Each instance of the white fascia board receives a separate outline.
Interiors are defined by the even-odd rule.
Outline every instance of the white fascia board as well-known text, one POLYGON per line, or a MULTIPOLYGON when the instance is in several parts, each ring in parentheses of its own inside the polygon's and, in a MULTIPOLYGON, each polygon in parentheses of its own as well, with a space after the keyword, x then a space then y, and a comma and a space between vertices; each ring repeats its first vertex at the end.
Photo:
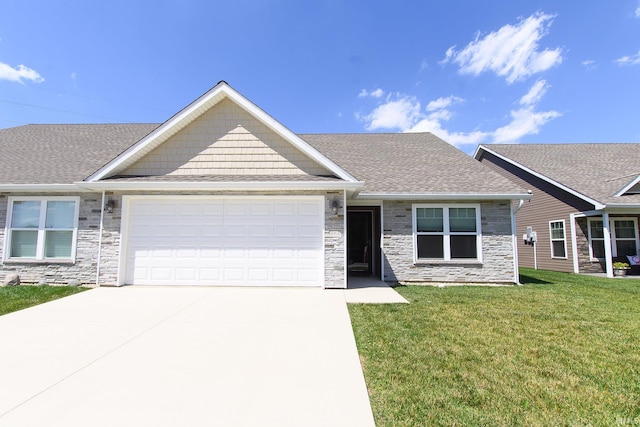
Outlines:
POLYGON ((91 190, 86 190, 74 184, 7 184, 3 185, 0 185, 0 192, 20 193, 29 192, 80 192, 89 191, 91 190))
POLYGON ((613 197, 618 197, 623 195, 631 188, 637 184, 640 180, 640 175, 639 175, 621 189, 613 195, 615 196, 613 197))
POLYGON ((125 182, 118 182, 98 181, 96 182, 79 182, 75 184, 80 187, 95 191, 215 191, 278 191, 301 190, 339 190, 356 191, 363 186, 364 182, 344 182, 289 181, 269 182, 265 181, 261 182, 137 182, 133 181, 125 182))
POLYGON ((532 195, 525 193, 367 193, 361 192, 356 199, 403 200, 531 200, 532 195))
POLYGON ((612 213, 616 213, 611 211, 613 210, 620 211, 636 210, 640 209, 640 204, 638 203, 633 204, 613 203, 608 203, 603 207, 607 212, 612 213))
POLYGON ((99 180, 107 176, 124 165, 129 161, 145 154, 166 140, 178 131, 174 130, 179 124, 185 120, 193 120, 205 111, 198 111, 205 105, 209 104, 208 109, 222 100, 221 94, 225 87, 228 87, 223 81, 213 88, 159 126, 149 134, 136 143, 112 160, 99 170, 85 180, 89 182, 99 180))
POLYGON ((92 175, 85 181, 92 182, 102 179, 122 167, 128 165, 164 142, 185 126, 179 126, 184 122, 191 122, 225 98, 230 99, 254 117, 315 161, 342 179, 356 183, 356 179, 323 155, 252 102, 229 86, 225 81, 220 83, 162 124, 148 135, 139 141, 92 175))
POLYGON ((485 147, 482 145, 478 145, 475 150, 473 155, 472 156, 475 160, 479 160, 480 150, 485 150, 485 147))
POLYGON ((594 205, 595 209, 602 209, 605 205, 558 182, 530 169, 525 166, 506 157, 482 145, 475 151, 474 158, 479 155, 479 150, 481 149, 513 165, 524 171, 565 191, 589 203, 594 205))

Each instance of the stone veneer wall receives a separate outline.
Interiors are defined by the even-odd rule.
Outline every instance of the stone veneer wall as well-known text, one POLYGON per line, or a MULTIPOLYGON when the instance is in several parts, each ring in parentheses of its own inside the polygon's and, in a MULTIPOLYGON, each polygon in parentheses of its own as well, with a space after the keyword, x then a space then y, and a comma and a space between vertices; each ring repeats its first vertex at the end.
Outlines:
MULTIPOLYGON (((239 192, 227 193, 187 192, 176 192, 171 195, 201 195, 205 194, 230 195, 325 195, 325 228, 324 233, 325 255, 325 288, 346 288, 344 259, 346 248, 346 238, 344 230, 344 209, 340 209, 339 215, 333 215, 331 211, 331 202, 335 197, 342 198, 342 192, 283 192, 263 193, 239 192)), ((121 238, 122 200, 123 193, 108 193, 106 197, 110 197, 117 203, 112 213, 105 213, 102 238, 102 247, 100 269, 100 285, 116 285, 118 278, 118 270, 120 243, 121 238)), ((152 193, 145 193, 161 195, 166 193, 152 193)), ((345 205, 343 199, 340 206, 345 205)))
MULTIPOLYGON (((70 283, 85 284, 96 284, 96 275, 100 221, 101 201, 101 193, 80 193, 78 194, 60 194, 60 196, 80 196, 77 246, 75 263, 65 262, 36 262, 4 261, 2 267, 2 281, 9 272, 19 274, 22 282, 42 284, 66 284, 70 283)), ((6 225, 8 201, 8 194, 1 194, 0 199, 0 224, 6 225)), ((2 243, 0 250, 4 251, 5 233, 7 229, 3 226, 0 230, 0 239, 2 243)), ((29 193, 21 196, 35 196, 54 197, 59 194, 45 194, 29 193)))
MULTIPOLYGON (((481 218, 483 263, 451 262, 436 262, 413 264, 412 204, 420 202, 400 201, 385 201, 383 205, 383 230, 384 280, 392 282, 421 282, 502 283, 513 283, 513 243, 511 231, 511 213, 509 201, 480 202, 481 218)), ((431 201, 427 203, 439 203, 451 205, 456 203, 431 201)))
MULTIPOLYGON (((576 244, 578 255, 578 267, 580 273, 603 273, 605 270, 604 262, 596 261, 591 261, 589 252, 588 229, 588 221, 586 217, 584 218, 576 218, 576 244)), ((602 217, 596 217, 600 219, 602 217)))

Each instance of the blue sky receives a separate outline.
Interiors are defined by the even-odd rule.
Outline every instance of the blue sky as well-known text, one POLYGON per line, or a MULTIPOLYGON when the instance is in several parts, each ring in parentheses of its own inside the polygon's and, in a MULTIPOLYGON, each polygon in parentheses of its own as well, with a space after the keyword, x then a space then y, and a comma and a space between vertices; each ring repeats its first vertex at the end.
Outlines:
POLYGON ((640 0, 594 1, 339 1, 256 0, 212 1, 173 0, 92 2, 88 0, 4 2, 0 16, 0 129, 30 123, 108 123, 164 121, 223 79, 295 133, 384 132, 430 131, 470 154, 479 143, 640 142, 640 0))

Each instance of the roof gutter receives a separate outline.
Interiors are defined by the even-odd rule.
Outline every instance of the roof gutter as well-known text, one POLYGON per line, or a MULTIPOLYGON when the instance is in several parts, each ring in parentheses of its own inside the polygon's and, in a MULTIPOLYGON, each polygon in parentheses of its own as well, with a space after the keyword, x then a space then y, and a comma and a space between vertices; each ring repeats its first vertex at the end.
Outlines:
POLYGON ((93 191, 187 191, 191 190, 200 191, 216 191, 225 190, 229 191, 238 190, 242 191, 263 190, 269 191, 288 190, 338 190, 357 191, 365 184, 362 182, 347 182, 343 181, 337 182, 294 181, 258 182, 143 182, 139 181, 117 182, 111 182, 99 181, 97 182, 79 182, 75 183, 78 187, 93 191))
POLYGON ((398 200, 450 200, 454 201, 459 200, 530 200, 533 195, 526 193, 408 193, 402 192, 394 193, 372 192, 361 192, 356 199, 398 200))
POLYGON ((80 192, 89 191, 91 190, 84 189, 74 184, 5 184, 0 186, 0 192, 18 192, 22 193, 29 192, 80 192))
POLYGON ((640 209, 640 203, 632 204, 631 204, 610 203, 603 205, 601 209, 605 210, 618 209, 640 209))

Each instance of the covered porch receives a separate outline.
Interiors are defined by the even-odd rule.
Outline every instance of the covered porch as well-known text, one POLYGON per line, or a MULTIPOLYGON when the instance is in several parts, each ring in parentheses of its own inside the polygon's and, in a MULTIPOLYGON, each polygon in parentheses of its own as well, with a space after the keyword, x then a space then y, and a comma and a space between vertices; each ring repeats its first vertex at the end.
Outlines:
POLYGON ((613 277, 616 263, 627 263, 627 275, 632 276, 640 276, 640 235, 638 227, 640 216, 640 208, 621 207, 617 208, 607 206, 606 209, 571 214, 571 225, 573 229, 573 248, 574 272, 577 273, 602 275, 608 277, 613 277))

